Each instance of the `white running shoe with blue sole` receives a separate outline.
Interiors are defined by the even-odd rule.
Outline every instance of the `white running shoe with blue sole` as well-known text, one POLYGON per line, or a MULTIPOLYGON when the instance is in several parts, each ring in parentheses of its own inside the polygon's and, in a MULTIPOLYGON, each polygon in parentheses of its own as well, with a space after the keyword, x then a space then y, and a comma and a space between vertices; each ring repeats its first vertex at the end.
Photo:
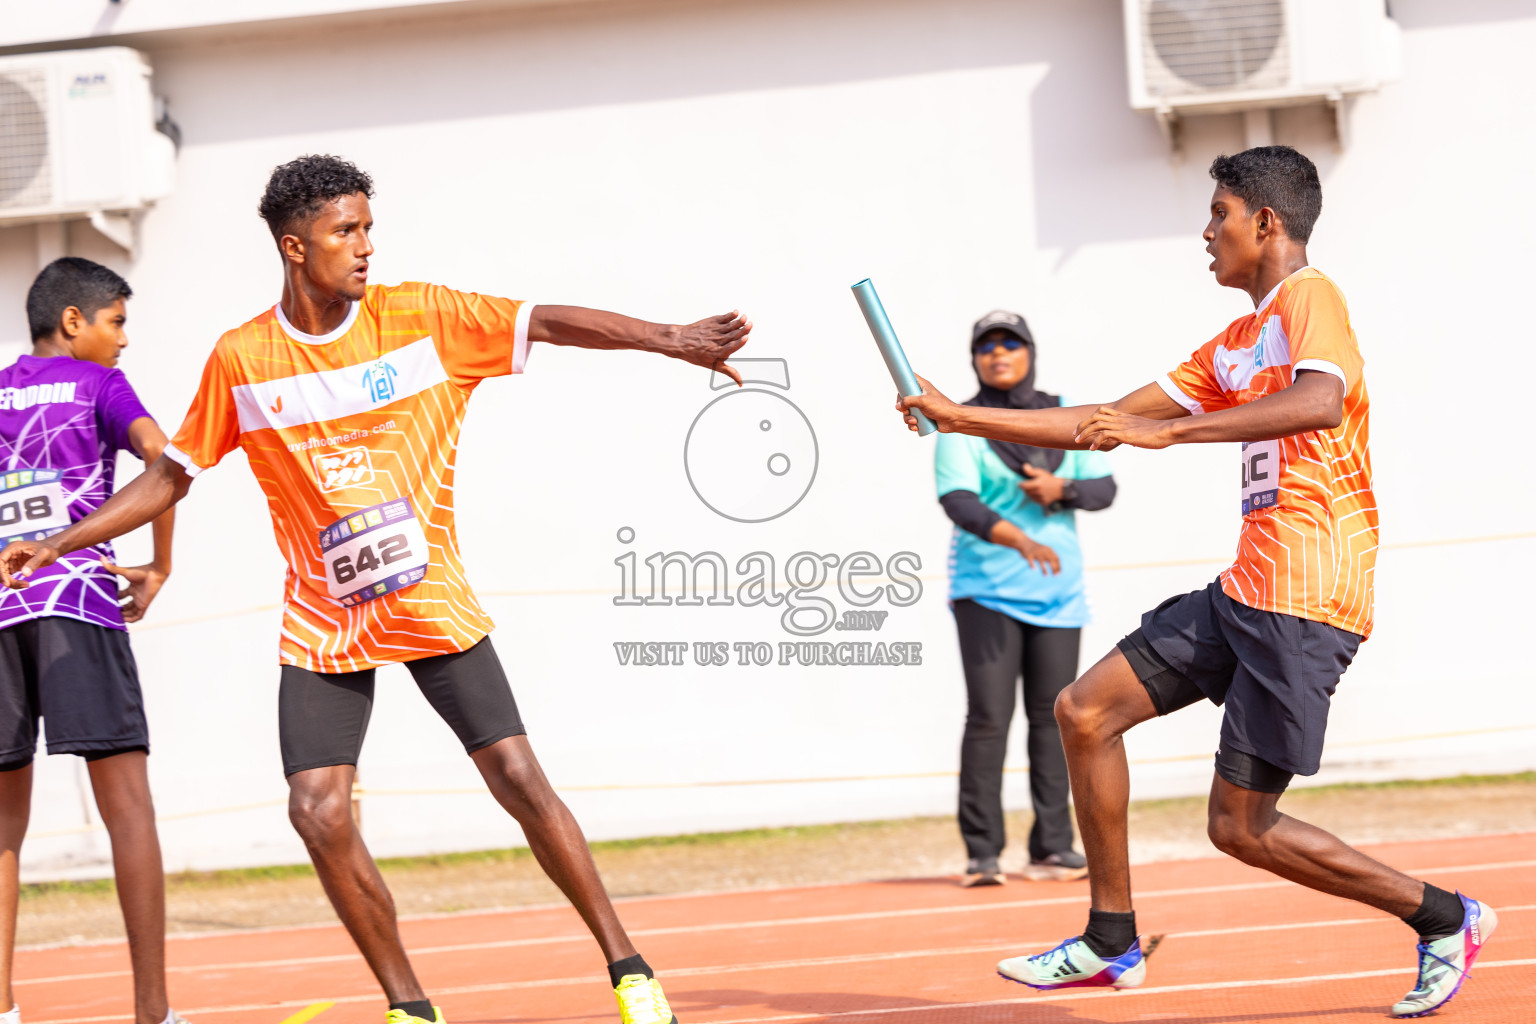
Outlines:
POLYGON ((1416 948, 1419 955, 1419 972, 1416 987, 1392 1008, 1392 1016, 1398 1018, 1413 1018, 1425 1016, 1445 1006, 1460 990, 1482 948, 1497 927, 1497 916, 1492 908, 1457 892, 1464 909, 1463 927, 1454 934, 1430 943, 1419 943, 1416 948))
POLYGON ((1139 938, 1120 957, 1107 961, 1099 957, 1077 936, 1044 953, 1008 959, 998 962, 997 971, 1003 978, 1036 988, 1047 990, 1077 987, 1135 988, 1145 981, 1146 969, 1139 938))

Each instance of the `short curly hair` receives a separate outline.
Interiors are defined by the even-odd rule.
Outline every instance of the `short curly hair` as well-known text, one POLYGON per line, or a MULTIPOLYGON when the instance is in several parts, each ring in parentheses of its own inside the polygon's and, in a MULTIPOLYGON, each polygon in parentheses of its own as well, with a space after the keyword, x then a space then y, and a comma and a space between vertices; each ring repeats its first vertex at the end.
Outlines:
POLYGON ((1322 190, 1316 166, 1309 158, 1289 146, 1263 146, 1249 149, 1232 156, 1218 156, 1209 169, 1210 176, 1223 188, 1242 199, 1251 214, 1268 206, 1277 214, 1288 237, 1303 245, 1307 244, 1322 207, 1322 190))
POLYGON ((338 198, 359 193, 371 199, 375 191, 371 177, 352 163, 337 156, 309 154, 278 166, 272 171, 258 208, 259 214, 266 222, 276 241, 294 227, 314 217, 328 203, 338 198))

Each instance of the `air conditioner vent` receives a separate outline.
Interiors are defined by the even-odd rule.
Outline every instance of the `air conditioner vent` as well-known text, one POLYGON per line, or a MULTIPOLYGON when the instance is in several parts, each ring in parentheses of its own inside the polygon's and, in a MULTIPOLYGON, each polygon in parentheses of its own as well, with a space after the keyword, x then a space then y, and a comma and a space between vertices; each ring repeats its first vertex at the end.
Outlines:
POLYGON ((18 69, 0 76, 0 211, 16 208, 48 206, 52 201, 47 93, 47 76, 43 70, 18 69))
POLYGON ((171 140, 156 130, 155 100, 151 87, 151 67, 143 54, 123 46, 0 56, 0 227, 52 220, 134 215, 170 192, 174 181, 175 149, 171 140))
POLYGON ((1325 104, 1333 111, 1340 146, 1346 137, 1346 97, 1371 91, 1400 76, 1401 37, 1382 0, 1123 0, 1128 83, 1131 108, 1152 113, 1175 151, 1179 148, 1179 124, 1188 115, 1243 113, 1250 145, 1261 145, 1273 136, 1263 111, 1288 105, 1325 104))
POLYGON ((1286 86, 1291 73, 1284 0, 1152 0, 1143 8, 1146 20, 1143 41, 1148 94, 1164 97, 1191 96, 1236 88, 1262 89, 1286 86))

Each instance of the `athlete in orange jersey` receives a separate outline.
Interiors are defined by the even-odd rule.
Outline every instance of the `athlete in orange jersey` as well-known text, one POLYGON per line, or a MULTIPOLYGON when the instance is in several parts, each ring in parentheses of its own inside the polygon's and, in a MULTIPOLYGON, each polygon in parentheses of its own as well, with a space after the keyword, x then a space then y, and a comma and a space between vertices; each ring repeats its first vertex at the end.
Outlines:
POLYGON ((1090 874, 1093 904, 1085 932, 1044 953, 1005 960, 997 966, 1004 977, 1040 988, 1140 985, 1146 972, 1132 908, 1127 845, 1128 766, 1121 736, 1138 723, 1206 699, 1225 707, 1209 807, 1209 837, 1224 852, 1311 888, 1364 903, 1404 919, 1420 935, 1418 985, 1392 1009, 1396 1016, 1420 1016, 1453 997, 1497 920, 1490 907, 1402 874, 1359 853, 1331 835, 1276 811, 1277 801, 1294 776, 1318 771, 1331 694, 1372 624, 1372 579, 1379 534, 1368 446, 1368 401, 1359 349, 1340 289, 1308 264, 1305 246, 1321 207, 1321 187, 1313 162, 1290 148, 1276 145, 1216 159, 1210 171, 1216 186, 1204 235, 1217 283, 1247 291, 1256 306, 1167 376, 1109 405, 1023 411, 957 406, 926 384, 924 395, 898 401, 898 409, 924 411, 941 429, 1043 447, 1109 449, 1121 444, 1154 449, 1180 443, 1242 442, 1241 531, 1236 562, 1206 589, 1171 599, 1143 616, 1141 626, 1060 695, 1056 705, 1090 874))
POLYGON ((455 538, 453 511, 454 459, 460 427, 473 389, 486 377, 521 372, 527 357, 533 304, 458 292, 435 285, 411 283, 394 286, 368 285, 338 326, 322 336, 306 334, 277 305, 221 338, 206 365, 198 395, 166 453, 193 478, 237 446, 244 450, 268 500, 276 540, 288 564, 279 658, 283 664, 329 673, 357 671, 384 664, 467 650, 490 632, 492 624, 467 585, 455 538))
POLYGON ((1244 443, 1242 451, 1242 526, 1236 563, 1220 576, 1223 592, 1246 606, 1322 622, 1368 638, 1373 620, 1372 582, 1378 539, 1378 517, 1371 482, 1368 409, 1362 359, 1341 291, 1328 277, 1306 266, 1275 285, 1252 314, 1241 317, 1158 383, 1167 396, 1192 415, 1234 408, 1280 392, 1306 373, 1332 374, 1343 387, 1341 422, 1333 428, 1244 443))
POLYGON ((539 863, 578 909, 606 956, 624 1024, 674 1024, 659 982, 629 940, 600 881, 579 826, 547 781, 529 745, 511 690, 487 635, 493 626, 467 585, 457 549, 452 508, 455 446, 469 396, 483 378, 523 371, 531 342, 660 353, 739 378, 725 360, 745 343, 752 325, 737 312, 674 327, 576 307, 549 306, 463 293, 428 284, 368 286, 372 181, 354 166, 334 157, 308 155, 274 170, 260 206, 282 256, 286 284, 279 304, 220 339, 206 365, 198 395, 165 455, 96 512, 43 542, 17 542, 0 553, 0 577, 12 588, 65 553, 104 542, 155 518, 185 495, 194 477, 240 446, 267 496, 276 537, 289 567, 281 638, 280 735, 293 824, 304 840, 326 891, 390 1001, 388 1024, 430 1024, 443 1018, 421 988, 401 945, 390 896, 349 813, 355 768, 371 708, 375 665, 404 661, 429 702, 453 729, 499 802, 519 822, 539 863))

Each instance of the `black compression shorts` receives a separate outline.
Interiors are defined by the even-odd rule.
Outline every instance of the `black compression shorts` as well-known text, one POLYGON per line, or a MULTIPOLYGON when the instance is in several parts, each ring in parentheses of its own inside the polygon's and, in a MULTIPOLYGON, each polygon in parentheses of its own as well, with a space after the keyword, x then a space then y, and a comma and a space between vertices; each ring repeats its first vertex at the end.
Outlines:
MULTIPOLYGON (((279 727, 284 776, 320 767, 357 763, 372 708, 375 671, 371 669, 349 673, 319 673, 294 666, 282 666, 279 696, 279 727)), ((433 709, 452 729, 469 754, 505 738, 526 733, 504 671, 487 636, 466 651, 420 659, 405 664, 433 709)))

